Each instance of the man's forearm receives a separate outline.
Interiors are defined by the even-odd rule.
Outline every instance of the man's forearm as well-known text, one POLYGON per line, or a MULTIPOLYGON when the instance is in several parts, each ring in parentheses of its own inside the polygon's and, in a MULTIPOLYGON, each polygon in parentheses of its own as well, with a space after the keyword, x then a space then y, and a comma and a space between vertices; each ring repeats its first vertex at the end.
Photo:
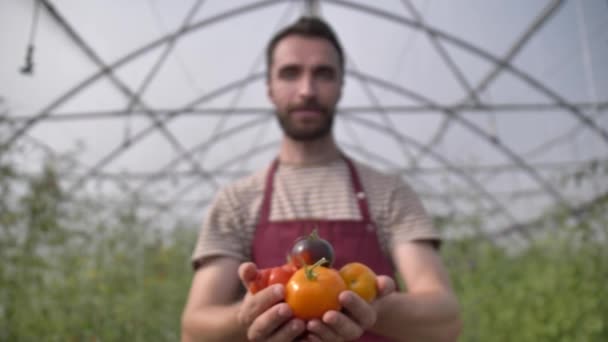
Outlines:
POLYGON ((190 309, 185 311, 182 318, 182 342, 206 341, 246 341, 246 333, 238 323, 237 318, 237 313, 240 302, 227 306, 210 306, 190 309))
POLYGON ((460 311, 458 302, 454 295, 447 293, 394 293, 375 302, 378 310, 377 322, 372 330, 382 335, 401 341, 456 341, 461 329, 460 311))

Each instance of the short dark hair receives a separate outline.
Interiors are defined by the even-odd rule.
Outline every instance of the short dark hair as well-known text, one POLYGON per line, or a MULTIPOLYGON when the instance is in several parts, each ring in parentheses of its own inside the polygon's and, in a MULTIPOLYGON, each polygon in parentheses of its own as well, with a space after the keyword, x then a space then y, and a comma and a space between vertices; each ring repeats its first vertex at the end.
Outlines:
POLYGON ((331 26, 321 19, 316 17, 302 16, 295 22, 279 31, 269 42, 266 49, 267 75, 269 78, 271 66, 273 62, 273 54, 277 44, 283 39, 291 35, 295 35, 313 38, 319 38, 328 40, 333 45, 337 52, 341 71, 344 71, 344 59, 342 47, 336 35, 331 26))

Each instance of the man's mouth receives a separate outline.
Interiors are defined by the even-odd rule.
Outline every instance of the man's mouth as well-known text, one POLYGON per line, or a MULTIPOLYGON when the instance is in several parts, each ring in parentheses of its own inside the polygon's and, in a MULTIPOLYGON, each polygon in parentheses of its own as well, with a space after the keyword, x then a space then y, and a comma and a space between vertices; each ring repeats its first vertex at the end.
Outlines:
POLYGON ((319 117, 323 115, 323 111, 321 108, 315 107, 303 107, 301 108, 295 108, 290 111, 290 116, 291 116, 297 119, 304 119, 315 118, 319 117))
POLYGON ((299 119, 316 118, 322 115, 322 111, 318 109, 297 109, 291 111, 291 116, 296 118, 299 119))

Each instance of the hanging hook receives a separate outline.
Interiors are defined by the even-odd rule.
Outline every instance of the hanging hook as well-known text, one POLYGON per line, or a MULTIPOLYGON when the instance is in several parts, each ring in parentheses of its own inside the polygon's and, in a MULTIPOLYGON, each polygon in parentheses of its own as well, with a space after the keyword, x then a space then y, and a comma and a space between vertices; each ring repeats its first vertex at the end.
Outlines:
POLYGON ((25 65, 20 68, 20 72, 23 74, 28 75, 32 75, 33 73, 34 65, 33 60, 34 46, 32 45, 28 45, 27 52, 25 59, 25 65))
POLYGON ((34 63, 33 59, 34 53, 35 48, 34 43, 36 35, 39 18, 39 9, 40 5, 39 1, 35 0, 34 1, 33 16, 31 25, 30 34, 27 50, 25 58, 25 65, 20 68, 20 72, 25 75, 32 75, 34 70, 34 63))

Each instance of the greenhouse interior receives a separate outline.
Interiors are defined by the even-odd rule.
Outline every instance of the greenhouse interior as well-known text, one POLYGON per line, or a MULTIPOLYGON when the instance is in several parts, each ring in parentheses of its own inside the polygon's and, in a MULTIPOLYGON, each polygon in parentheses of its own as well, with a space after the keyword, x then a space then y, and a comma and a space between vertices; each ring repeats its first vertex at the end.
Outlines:
POLYGON ((600 0, 439 1, 435 0, 264 0, 204 1, 134 0, 130 1, 10 0, 0 1, 0 221, 0 341, 180 341, 182 315, 193 276, 191 259, 203 220, 220 189, 269 165, 280 149, 283 133, 268 95, 266 47, 273 35, 302 16, 321 18, 332 26, 344 49, 343 88, 332 130, 338 147, 352 159, 404 180, 416 192, 442 238, 440 253, 461 308, 461 341, 608 341, 608 121, 608 1, 600 0))

